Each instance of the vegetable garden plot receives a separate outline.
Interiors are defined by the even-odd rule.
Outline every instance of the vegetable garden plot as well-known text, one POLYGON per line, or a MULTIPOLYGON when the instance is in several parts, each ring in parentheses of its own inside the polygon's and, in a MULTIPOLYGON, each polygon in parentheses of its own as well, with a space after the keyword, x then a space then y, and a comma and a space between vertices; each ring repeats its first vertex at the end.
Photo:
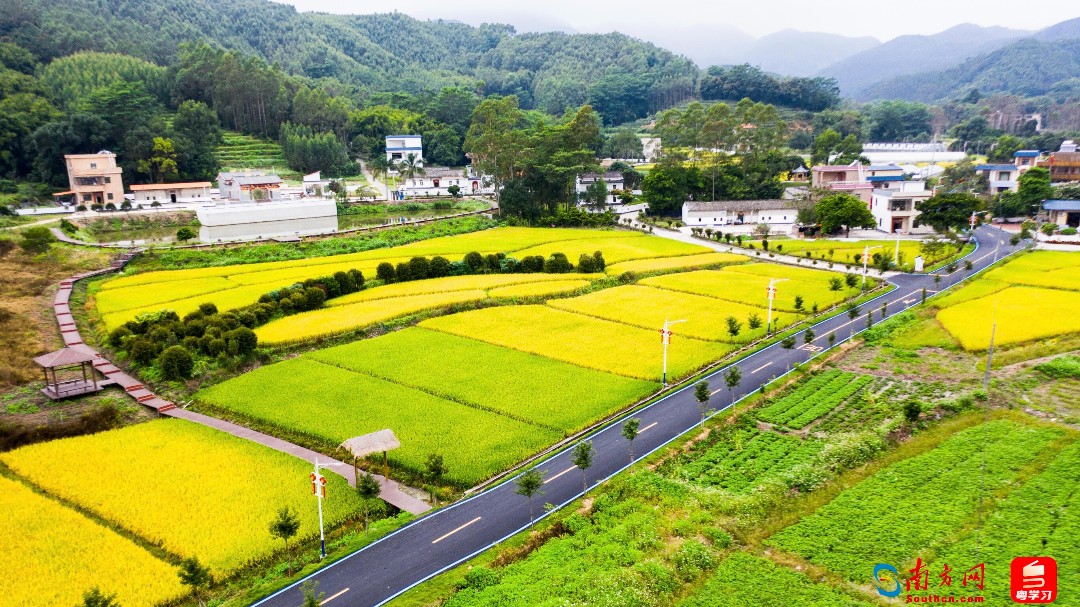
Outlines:
MULTIPOLYGON (((506 306, 466 312, 424 320, 419 326, 553 358, 588 368, 651 381, 660 380, 662 371, 662 348, 658 329, 648 330, 537 305, 523 306, 506 306)), ((676 334, 668 349, 669 378, 683 377, 732 351, 732 345, 694 339, 676 334)))
POLYGON ((262 368, 196 393, 197 399, 243 415, 338 444, 349 438, 388 428, 401 440, 402 447, 389 453, 390 461, 415 472, 422 471, 430 453, 441 453, 448 469, 447 480, 464 485, 475 484, 555 442, 563 436, 560 432, 454 402, 408 387, 306 358, 296 358, 262 368))
POLYGON ((965 525, 976 513, 984 448, 986 465, 985 482, 988 487, 1003 487, 1016 478, 1019 469, 1041 457, 1048 444, 1063 435, 1063 430, 1032 427, 1006 420, 997 420, 959 432, 931 451, 891 465, 844 492, 799 522, 782 530, 767 540, 766 545, 786 550, 855 582, 866 581, 869 566, 878 562, 899 564, 909 562, 915 555, 945 542, 965 525))
POLYGON ((674 476, 712 487, 720 488, 735 493, 745 493, 751 491, 764 480, 781 474, 800 464, 812 462, 823 446, 822 442, 815 440, 802 440, 796 437, 769 432, 750 431, 743 434, 741 450, 730 440, 720 441, 710 446, 694 447, 692 451, 673 460, 669 476, 674 476))
POLYGON ((313 359, 382 378, 456 401, 496 411, 561 431, 576 430, 658 390, 658 384, 587 369, 555 360, 440 332, 414 327, 373 338, 304 355, 313 359))
MULTIPOLYGON (((164 419, 91 435, 57 440, 28 446, 0 455, 3 462, 36 485, 88 509, 151 542, 160 542, 165 549, 187 557, 196 556, 218 575, 225 574, 281 546, 265 531, 279 508, 288 505, 299 511, 301 538, 318 532, 316 513, 311 509, 308 474, 312 468, 306 462, 240 438, 182 420, 164 419)), ((328 499, 324 505, 326 519, 334 523, 358 511, 359 499, 342 478, 329 474, 328 499)))
POLYGON ((800 429, 808 425, 820 417, 825 415, 856 394, 870 383, 873 378, 866 376, 857 376, 852 373, 829 371, 815 378, 799 389, 760 411, 757 418, 770 423, 800 429))
MULTIPOLYGON (((626 285, 589 293, 575 298, 551 300, 546 305, 559 309, 621 323, 648 330, 659 330, 666 320, 687 320, 671 327, 673 332, 698 339, 736 343, 746 343, 765 334, 766 310, 744 304, 646 286, 626 285), (737 335, 732 335, 727 329, 727 317, 734 317, 741 326, 737 335), (757 329, 749 329, 750 320, 754 315, 761 323, 757 329)), ((797 315, 774 312, 774 326, 783 327, 795 322, 797 315)))
POLYGON ((744 607, 768 607, 787 606, 810 607, 870 607, 873 603, 856 599, 829 584, 813 582, 806 574, 778 565, 767 559, 736 551, 723 560, 703 587, 691 596, 677 603, 677 607, 718 607, 725 605, 744 607))
POLYGON ((107 594, 116 594, 116 600, 123 605, 153 604, 176 598, 186 593, 176 574, 176 568, 157 558, 130 540, 79 513, 33 491, 17 481, 0 476, 0 545, 0 554, 4 554, 5 572, 4 592, 0 594, 0 607, 18 607, 29 605, 80 605, 83 593, 96 586, 107 594))

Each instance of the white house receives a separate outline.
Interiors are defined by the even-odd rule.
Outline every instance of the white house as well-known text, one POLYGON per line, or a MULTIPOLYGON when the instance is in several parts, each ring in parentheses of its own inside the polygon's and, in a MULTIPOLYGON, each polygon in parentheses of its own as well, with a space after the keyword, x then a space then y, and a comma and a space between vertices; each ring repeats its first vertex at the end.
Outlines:
POLYGON ((1020 150, 1014 153, 1014 160, 1015 168, 1021 173, 1036 166, 1042 154, 1039 150, 1020 150))
POLYGON ((1019 185, 1018 179, 1020 174, 1019 168, 1013 164, 981 164, 975 166, 976 173, 984 176, 988 179, 990 193, 999 193, 1007 191, 1017 192, 1019 185))
POLYGON ((655 162, 660 156, 662 152, 662 145, 660 137, 640 137, 643 150, 643 157, 646 162, 655 162))
POLYGON ((449 188, 456 185, 460 190, 460 195, 494 195, 494 187, 491 180, 479 175, 470 167, 461 168, 439 167, 426 167, 423 175, 417 175, 402 182, 394 193, 396 199, 403 199, 407 197, 442 196, 450 196, 449 188))
POLYGON ((303 195, 307 197, 314 196, 328 196, 327 192, 330 180, 321 178, 321 171, 317 171, 303 176, 302 185, 303 191, 303 195))
POLYGON ((736 227, 731 231, 742 231, 749 232, 759 223, 767 224, 781 233, 789 233, 797 222, 797 213, 803 202, 798 200, 773 199, 763 200, 696 202, 685 202, 682 207, 682 220, 688 227, 736 227))
POLYGON ((284 184, 283 180, 275 174, 270 174, 260 171, 248 171, 244 172, 220 172, 217 178, 221 198, 232 201, 247 202, 261 200, 277 201, 283 198, 281 189, 284 184))
POLYGON ((178 203, 209 202, 212 198, 211 194, 212 182, 187 182, 180 183, 134 185, 130 186, 135 204, 149 205, 155 202, 162 203, 178 203))
POLYGON ((619 193, 624 190, 625 186, 624 176, 619 172, 613 171, 602 173, 589 173, 578 175, 575 181, 575 191, 580 204, 584 205, 586 202, 582 198, 587 191, 589 187, 597 181, 602 179, 609 193, 606 203, 611 204, 620 204, 619 193))
POLYGON ((423 167, 423 156, 422 137, 419 135, 390 135, 385 138, 385 148, 386 158, 392 169, 411 154, 415 156, 418 165, 423 167))
POLYGON ((933 191, 925 190, 925 181, 903 181, 891 184, 888 189, 875 189, 872 194, 870 209, 876 221, 877 229, 890 233, 910 234, 915 233, 927 233, 932 230, 926 226, 914 227, 914 221, 919 213, 915 208, 916 204, 929 198, 933 195, 933 191))

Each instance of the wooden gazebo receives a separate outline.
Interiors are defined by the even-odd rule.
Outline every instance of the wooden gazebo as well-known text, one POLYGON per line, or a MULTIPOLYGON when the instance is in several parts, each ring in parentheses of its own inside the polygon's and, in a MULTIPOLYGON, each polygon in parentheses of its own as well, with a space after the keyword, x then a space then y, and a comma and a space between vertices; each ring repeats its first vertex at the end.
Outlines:
POLYGON ((92 354, 71 348, 67 347, 57 351, 37 357, 33 360, 44 369, 45 387, 42 392, 51 399, 56 400, 100 391, 104 388, 97 380, 96 371, 93 365, 95 358, 92 354), (73 370, 77 366, 81 374, 81 379, 76 376, 71 379, 63 379, 58 377, 57 370, 73 370))
POLYGON ((387 451, 399 448, 401 444, 392 431, 387 428, 373 433, 351 438, 340 445, 354 456, 354 472, 357 476, 358 482, 358 463, 360 459, 372 454, 382 452, 384 468, 384 477, 389 479, 388 459, 387 451))

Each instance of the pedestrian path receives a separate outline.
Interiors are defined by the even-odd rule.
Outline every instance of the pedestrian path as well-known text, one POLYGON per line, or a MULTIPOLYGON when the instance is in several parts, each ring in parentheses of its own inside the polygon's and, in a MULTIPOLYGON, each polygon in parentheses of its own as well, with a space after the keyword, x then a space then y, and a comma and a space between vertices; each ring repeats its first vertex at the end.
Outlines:
MULTIPOLYGON (((108 268, 79 274, 61 281, 53 302, 53 310, 66 346, 86 353, 94 357, 93 367, 105 376, 106 380, 102 384, 116 385, 123 389, 127 395, 140 404, 150 408, 165 416, 186 420, 213 428, 299 458, 312 464, 330 465, 329 470, 343 477, 351 486, 355 486, 355 476, 351 472, 352 466, 316 452, 240 425, 183 409, 156 394, 83 342, 70 309, 70 298, 76 281, 104 274, 122 269, 140 251, 128 251, 117 256, 108 268)), ((429 510, 428 504, 404 492, 398 483, 379 475, 373 475, 381 487, 380 498, 400 509, 415 515, 429 510)), ((54 230, 61 241, 72 242, 58 230, 54 230)))

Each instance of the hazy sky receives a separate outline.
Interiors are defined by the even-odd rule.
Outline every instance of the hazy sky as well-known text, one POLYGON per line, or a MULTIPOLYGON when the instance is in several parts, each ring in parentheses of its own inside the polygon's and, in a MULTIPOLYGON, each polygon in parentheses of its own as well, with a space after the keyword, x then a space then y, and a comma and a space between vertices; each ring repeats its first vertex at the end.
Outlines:
POLYGON ((1039 29, 1080 15, 1080 7, 1075 0, 1042 0, 1030 6, 1011 0, 908 0, 864 3, 845 1, 768 0, 756 2, 693 1, 670 4, 653 0, 547 0, 531 3, 500 0, 412 0, 403 3, 327 0, 290 0, 299 10, 357 14, 398 11, 423 19, 443 18, 478 24, 484 21, 510 22, 521 31, 562 29, 567 31, 590 32, 618 31, 651 40, 650 30, 655 28, 659 38, 666 38, 672 31, 688 24, 730 26, 757 37, 787 28, 859 36, 872 36, 884 41, 903 34, 933 34, 958 24, 968 22, 983 26, 997 25, 1018 29, 1039 29))

